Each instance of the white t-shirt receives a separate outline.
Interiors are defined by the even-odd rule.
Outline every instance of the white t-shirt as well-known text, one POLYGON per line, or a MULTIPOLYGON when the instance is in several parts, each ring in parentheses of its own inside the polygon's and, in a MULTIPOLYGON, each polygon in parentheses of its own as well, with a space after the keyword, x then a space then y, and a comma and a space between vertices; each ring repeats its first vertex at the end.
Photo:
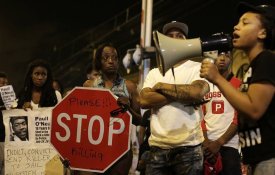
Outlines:
MULTIPOLYGON (((203 136, 201 126, 202 112, 200 108, 196 110, 191 106, 184 106, 184 104, 177 102, 173 102, 160 108, 152 114, 151 119, 150 125, 151 129, 151 135, 149 138, 149 142, 150 146, 157 146, 163 148, 170 148, 182 146, 192 146, 200 144, 203 140, 203 136)), ((160 72, 157 68, 151 70, 148 74, 146 78, 144 83, 143 88, 152 88, 156 83, 160 82, 174 84, 191 84, 193 81, 201 79, 199 74, 201 63, 188 60, 184 63, 174 69, 175 75, 175 79, 170 68, 166 73, 163 77, 160 72)))
MULTIPOLYGON (((18 136, 14 135, 13 136, 13 141, 22 141, 18 136)), ((28 141, 27 137, 26 140, 23 141, 28 141)))
MULTIPOLYGON (((207 133, 208 139, 212 140, 216 140, 222 136, 227 130, 231 124, 231 123, 238 124, 237 117, 237 113, 236 111, 227 100, 220 91, 217 86, 214 86, 212 91, 205 95, 205 99, 209 99, 210 101, 204 105, 205 107, 206 113, 203 119, 203 129, 207 129, 207 133)), ((239 145, 239 138, 237 132, 228 142, 223 145, 224 146, 232 147, 238 149, 239 145)))
MULTIPOLYGON (((55 93, 57 98, 57 103, 58 103, 62 100, 62 96, 60 92, 56 90, 55 89, 55 93)), ((32 100, 31 103, 31 107, 32 105, 33 109, 38 109, 39 108, 39 104, 35 104, 32 100)))

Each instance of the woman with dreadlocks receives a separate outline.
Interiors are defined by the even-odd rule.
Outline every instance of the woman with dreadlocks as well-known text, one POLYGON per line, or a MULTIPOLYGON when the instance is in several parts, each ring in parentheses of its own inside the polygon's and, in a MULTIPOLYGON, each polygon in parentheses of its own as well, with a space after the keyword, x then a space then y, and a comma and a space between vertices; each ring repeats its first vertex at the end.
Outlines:
POLYGON ((62 98, 60 93, 58 91, 54 90, 52 86, 53 82, 53 77, 52 72, 49 65, 44 61, 42 60, 34 60, 29 66, 25 79, 24 86, 22 90, 19 95, 18 104, 18 108, 22 108, 25 110, 28 108, 32 109, 36 109, 40 107, 50 107, 54 106, 59 102, 60 102, 62 98))

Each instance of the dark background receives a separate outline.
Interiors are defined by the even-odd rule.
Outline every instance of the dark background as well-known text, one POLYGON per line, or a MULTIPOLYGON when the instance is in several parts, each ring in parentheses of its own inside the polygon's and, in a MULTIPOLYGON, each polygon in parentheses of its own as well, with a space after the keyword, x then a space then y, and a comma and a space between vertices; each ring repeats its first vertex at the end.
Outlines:
MULTIPOLYGON (((140 33, 140 21, 141 1, 129 0, 103 1, 91 0, 87 1, 79 0, 74 1, 56 0, 33 1, 29 0, 9 0, 0 2, 0 71, 6 72, 9 78, 10 82, 18 92, 23 85, 24 79, 28 64, 34 59, 39 58, 47 60, 52 66, 55 77, 61 80, 65 87, 80 86, 85 79, 85 69, 87 64, 91 59, 92 52, 97 45, 103 42, 109 41, 115 43, 119 48, 122 58, 126 54, 126 50, 134 47, 139 43, 140 33), (106 27, 100 28, 101 24, 106 24, 106 27), (82 45, 77 48, 77 46, 80 42, 82 45), (109 24, 107 24, 109 20, 113 21, 109 24), (125 21, 121 23, 118 21, 125 21)), ((236 8, 239 0, 155 0, 153 12, 153 24, 152 28, 161 31, 161 27, 168 21, 176 20, 184 22, 189 25, 190 33, 189 38, 208 36, 214 33, 219 32, 231 33, 234 25, 237 23, 236 8)), ((254 4, 270 4, 275 5, 275 0, 249 0, 254 4)), ((121 66, 121 73, 125 75, 125 70, 121 66)))

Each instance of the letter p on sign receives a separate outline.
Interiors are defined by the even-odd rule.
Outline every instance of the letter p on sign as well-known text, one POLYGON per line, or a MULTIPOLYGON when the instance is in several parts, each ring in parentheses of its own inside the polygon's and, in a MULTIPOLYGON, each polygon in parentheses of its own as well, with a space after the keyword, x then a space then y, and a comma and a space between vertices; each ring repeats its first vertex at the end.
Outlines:
POLYGON ((222 101, 213 101, 212 104, 212 113, 215 114, 219 114, 224 113, 224 101, 220 100, 222 101))

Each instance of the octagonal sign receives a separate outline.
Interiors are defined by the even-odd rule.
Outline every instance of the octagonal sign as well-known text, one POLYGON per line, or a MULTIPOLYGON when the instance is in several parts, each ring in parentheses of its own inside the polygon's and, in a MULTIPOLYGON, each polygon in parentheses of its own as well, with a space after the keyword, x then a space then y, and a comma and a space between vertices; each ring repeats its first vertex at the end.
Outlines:
POLYGON ((104 172, 120 158, 130 149, 130 125, 132 121, 132 117, 129 112, 121 111, 116 101, 116 97, 112 94, 110 90, 93 88, 87 88, 77 87, 72 90, 59 104, 54 107, 52 114, 51 143, 59 153, 63 159, 67 160, 72 169, 96 172, 104 172))

